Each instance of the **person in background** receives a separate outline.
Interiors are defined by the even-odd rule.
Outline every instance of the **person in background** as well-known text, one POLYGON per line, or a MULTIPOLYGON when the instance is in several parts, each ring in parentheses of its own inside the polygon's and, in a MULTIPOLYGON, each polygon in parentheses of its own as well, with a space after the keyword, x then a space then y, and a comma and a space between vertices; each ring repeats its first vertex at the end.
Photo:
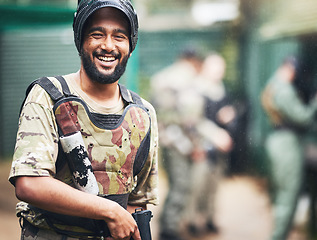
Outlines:
POLYGON ((205 58, 201 72, 195 81, 197 90, 204 99, 205 103, 205 112, 206 118, 214 123, 216 127, 212 128, 206 128, 205 130, 210 136, 214 136, 213 141, 206 145, 204 153, 201 158, 193 156, 194 163, 192 167, 191 188, 188 206, 186 210, 188 230, 191 235, 196 236, 200 236, 205 232, 218 233, 219 230, 214 220, 215 216, 215 199, 218 187, 224 176, 230 151, 232 150, 234 142, 231 136, 236 126, 235 122, 237 117, 236 110, 231 103, 227 95, 223 80, 225 74, 226 66, 225 60, 218 53, 211 53, 205 58))
POLYGON ((265 143, 265 147, 270 165, 270 181, 273 188, 273 200, 272 205, 273 209, 274 225, 271 237, 272 240, 286 240, 292 225, 293 218, 302 184, 304 167, 303 141, 301 140, 307 130, 312 126, 317 109, 317 101, 316 97, 307 104, 303 102, 294 86, 294 79, 301 76, 296 76, 298 69, 298 61, 295 57, 291 56, 286 58, 274 74, 269 80, 262 93, 261 99, 264 110, 267 114, 273 130, 268 135, 265 143))
POLYGON ((16 197, 23 201, 17 204, 17 212, 22 228, 21 239, 27 240, 94 239, 113 239, 117 240, 136 239, 141 240, 140 233, 136 222, 131 214, 139 207, 146 209, 148 204, 158 204, 158 169, 157 165, 158 133, 155 110, 150 103, 117 82, 125 71, 127 62, 136 46, 138 35, 138 23, 137 16, 129 0, 122 1, 114 0, 81 0, 75 15, 73 26, 75 43, 81 59, 80 71, 66 75, 39 79, 29 86, 28 94, 21 111, 14 155, 9 180, 15 187, 16 197), (74 136, 78 137, 73 141, 79 144, 72 148, 63 143, 74 136))
POLYGON ((162 163, 168 178, 169 189, 162 210, 160 217, 159 232, 159 240, 177 240, 182 239, 180 227, 185 207, 187 202, 186 197, 188 193, 190 185, 188 181, 192 162, 190 157, 193 147, 188 131, 188 127, 184 125, 185 120, 181 116, 180 110, 187 104, 181 101, 181 96, 185 90, 191 86, 193 80, 197 75, 200 70, 201 63, 201 59, 195 50, 189 48, 182 52, 179 58, 171 65, 163 69, 154 75, 151 80, 151 92, 152 102, 158 114, 158 121, 160 136, 160 148, 162 159, 162 163))

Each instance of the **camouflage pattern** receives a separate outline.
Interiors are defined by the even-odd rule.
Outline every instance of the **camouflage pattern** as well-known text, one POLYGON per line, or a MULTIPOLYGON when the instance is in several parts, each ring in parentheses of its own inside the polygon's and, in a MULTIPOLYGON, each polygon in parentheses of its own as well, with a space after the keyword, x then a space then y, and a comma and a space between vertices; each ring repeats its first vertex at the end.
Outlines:
MULTIPOLYGON (((158 204, 158 192, 157 188, 158 180, 157 164, 158 134, 155 109, 148 102, 142 99, 144 106, 150 111, 148 113, 139 107, 131 106, 125 109, 125 115, 123 119, 122 124, 114 129, 106 130, 96 126, 90 121, 87 114, 82 105, 77 102, 73 101, 72 104, 78 116, 78 122, 77 129, 81 131, 99 186, 99 190, 102 195, 112 194, 131 193, 129 196, 129 204, 158 204), (137 176, 133 178, 133 162, 138 148, 149 128, 151 129, 151 143, 148 157, 142 170, 137 176), (150 114, 151 120, 149 119, 148 114, 150 114)), ((16 176, 50 176, 58 179, 74 187, 71 174, 66 164, 58 173, 55 167, 58 152, 58 146, 59 136, 54 112, 53 111, 53 103, 49 95, 40 86, 35 85, 28 96, 20 116, 15 150, 9 180, 13 185, 16 176)), ((21 214, 35 225, 45 228, 45 224, 41 225, 44 219, 30 211, 27 204, 21 203, 17 205, 17 215, 21 214)), ((68 80, 75 75, 72 74, 64 76, 73 94, 76 95, 68 80)), ((61 90, 59 82, 54 78, 49 79, 61 90)), ((57 108, 55 112, 58 119, 61 113, 61 108, 57 108)))
POLYGON ((34 225, 26 224, 26 226, 24 221, 23 223, 24 227, 22 229, 21 236, 21 240, 49 240, 75 240, 92 239, 90 240, 97 239, 102 239, 102 238, 97 236, 93 237, 83 237, 77 238, 79 237, 73 237, 59 234, 51 230, 46 229, 42 229, 32 226, 34 225))
POLYGON ((196 124, 201 118, 203 106, 202 98, 196 91, 193 81, 197 73, 192 64, 186 61, 178 61, 154 75, 151 80, 151 86, 153 102, 158 114, 160 137, 160 146, 163 167, 164 167, 168 178, 169 188, 159 221, 160 227, 160 234, 180 234, 180 226, 183 219, 183 215, 188 199, 187 199, 190 188, 190 170, 192 165, 191 154, 194 148, 194 144, 200 144, 204 139, 197 132, 195 128, 196 124), (198 141, 192 141, 197 136, 198 141))
POLYGON ((63 116, 70 114, 65 114, 65 109, 71 108, 75 114, 71 114, 77 127, 76 131, 81 131, 88 152, 88 156, 91 161, 92 165, 99 187, 99 193, 104 195, 113 194, 123 194, 132 192, 135 181, 133 177, 133 165, 137 151, 150 128, 150 120, 147 112, 143 109, 139 107, 131 105, 126 108, 123 115, 124 117, 121 124, 114 129, 103 129, 96 126, 92 123, 83 105, 79 102, 75 101, 67 102, 68 108, 61 104, 55 111, 56 119, 60 126, 64 126, 63 121, 63 116))

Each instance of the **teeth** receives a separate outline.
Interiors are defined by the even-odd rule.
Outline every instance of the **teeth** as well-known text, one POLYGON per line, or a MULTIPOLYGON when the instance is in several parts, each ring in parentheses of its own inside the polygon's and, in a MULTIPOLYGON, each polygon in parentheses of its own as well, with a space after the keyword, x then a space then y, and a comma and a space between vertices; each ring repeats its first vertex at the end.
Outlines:
POLYGON ((115 59, 115 57, 111 56, 112 57, 99 56, 98 58, 99 60, 108 62, 116 60, 115 59))

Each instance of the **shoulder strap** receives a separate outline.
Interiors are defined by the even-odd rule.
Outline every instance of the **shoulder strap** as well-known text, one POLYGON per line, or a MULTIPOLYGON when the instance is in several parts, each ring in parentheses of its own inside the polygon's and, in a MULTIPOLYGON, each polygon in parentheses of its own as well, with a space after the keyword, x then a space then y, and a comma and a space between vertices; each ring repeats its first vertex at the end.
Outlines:
POLYGON ((60 83, 62 87, 63 92, 65 96, 70 96, 72 95, 68 86, 68 84, 67 84, 65 79, 61 76, 55 76, 55 77, 60 83))
POLYGON ((56 102, 65 96, 58 90, 58 89, 48 78, 44 77, 42 79, 41 77, 37 83, 38 84, 48 93, 54 102, 56 102))
POLYGON ((121 95, 124 100, 130 104, 130 103, 134 103, 138 105, 142 106, 144 105, 140 96, 136 93, 132 91, 127 89, 124 85, 119 84, 121 95))
POLYGON ((50 96, 53 101, 56 102, 64 96, 52 82, 46 77, 43 77, 35 80, 27 87, 25 97, 21 106, 20 111, 21 112, 27 97, 29 93, 34 86, 34 85, 39 84, 50 96))
POLYGON ((129 91, 132 97, 134 103, 138 104, 139 105, 143 106, 143 103, 140 96, 136 93, 130 90, 129 91))

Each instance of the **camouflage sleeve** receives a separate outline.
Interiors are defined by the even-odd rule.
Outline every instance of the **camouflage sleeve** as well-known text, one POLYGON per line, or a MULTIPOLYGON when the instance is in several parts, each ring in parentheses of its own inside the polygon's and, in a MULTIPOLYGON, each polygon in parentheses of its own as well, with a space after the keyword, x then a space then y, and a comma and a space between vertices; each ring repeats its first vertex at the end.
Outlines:
POLYGON ((57 128, 54 115, 52 111, 52 102, 48 94, 39 86, 35 85, 28 96, 19 118, 19 123, 12 165, 9 178, 9 180, 13 185, 15 182, 15 178, 19 176, 50 176, 55 174, 55 165, 58 149, 58 144, 57 128))
POLYGON ((275 103, 277 107, 280 111, 283 116, 285 121, 289 122, 298 126, 307 127, 311 125, 315 119, 315 114, 317 110, 317 103, 316 99, 312 100, 310 104, 305 104, 300 98, 297 93, 295 88, 289 84, 280 84, 279 88, 274 97, 275 103))
POLYGON ((129 204, 133 205, 144 204, 152 204, 156 205, 159 203, 158 200, 158 130, 156 113, 153 107, 149 103, 145 101, 144 103, 147 108, 150 109, 151 121, 151 142, 149 154, 148 158, 141 172, 137 176, 137 184, 132 192, 129 197, 129 204))

